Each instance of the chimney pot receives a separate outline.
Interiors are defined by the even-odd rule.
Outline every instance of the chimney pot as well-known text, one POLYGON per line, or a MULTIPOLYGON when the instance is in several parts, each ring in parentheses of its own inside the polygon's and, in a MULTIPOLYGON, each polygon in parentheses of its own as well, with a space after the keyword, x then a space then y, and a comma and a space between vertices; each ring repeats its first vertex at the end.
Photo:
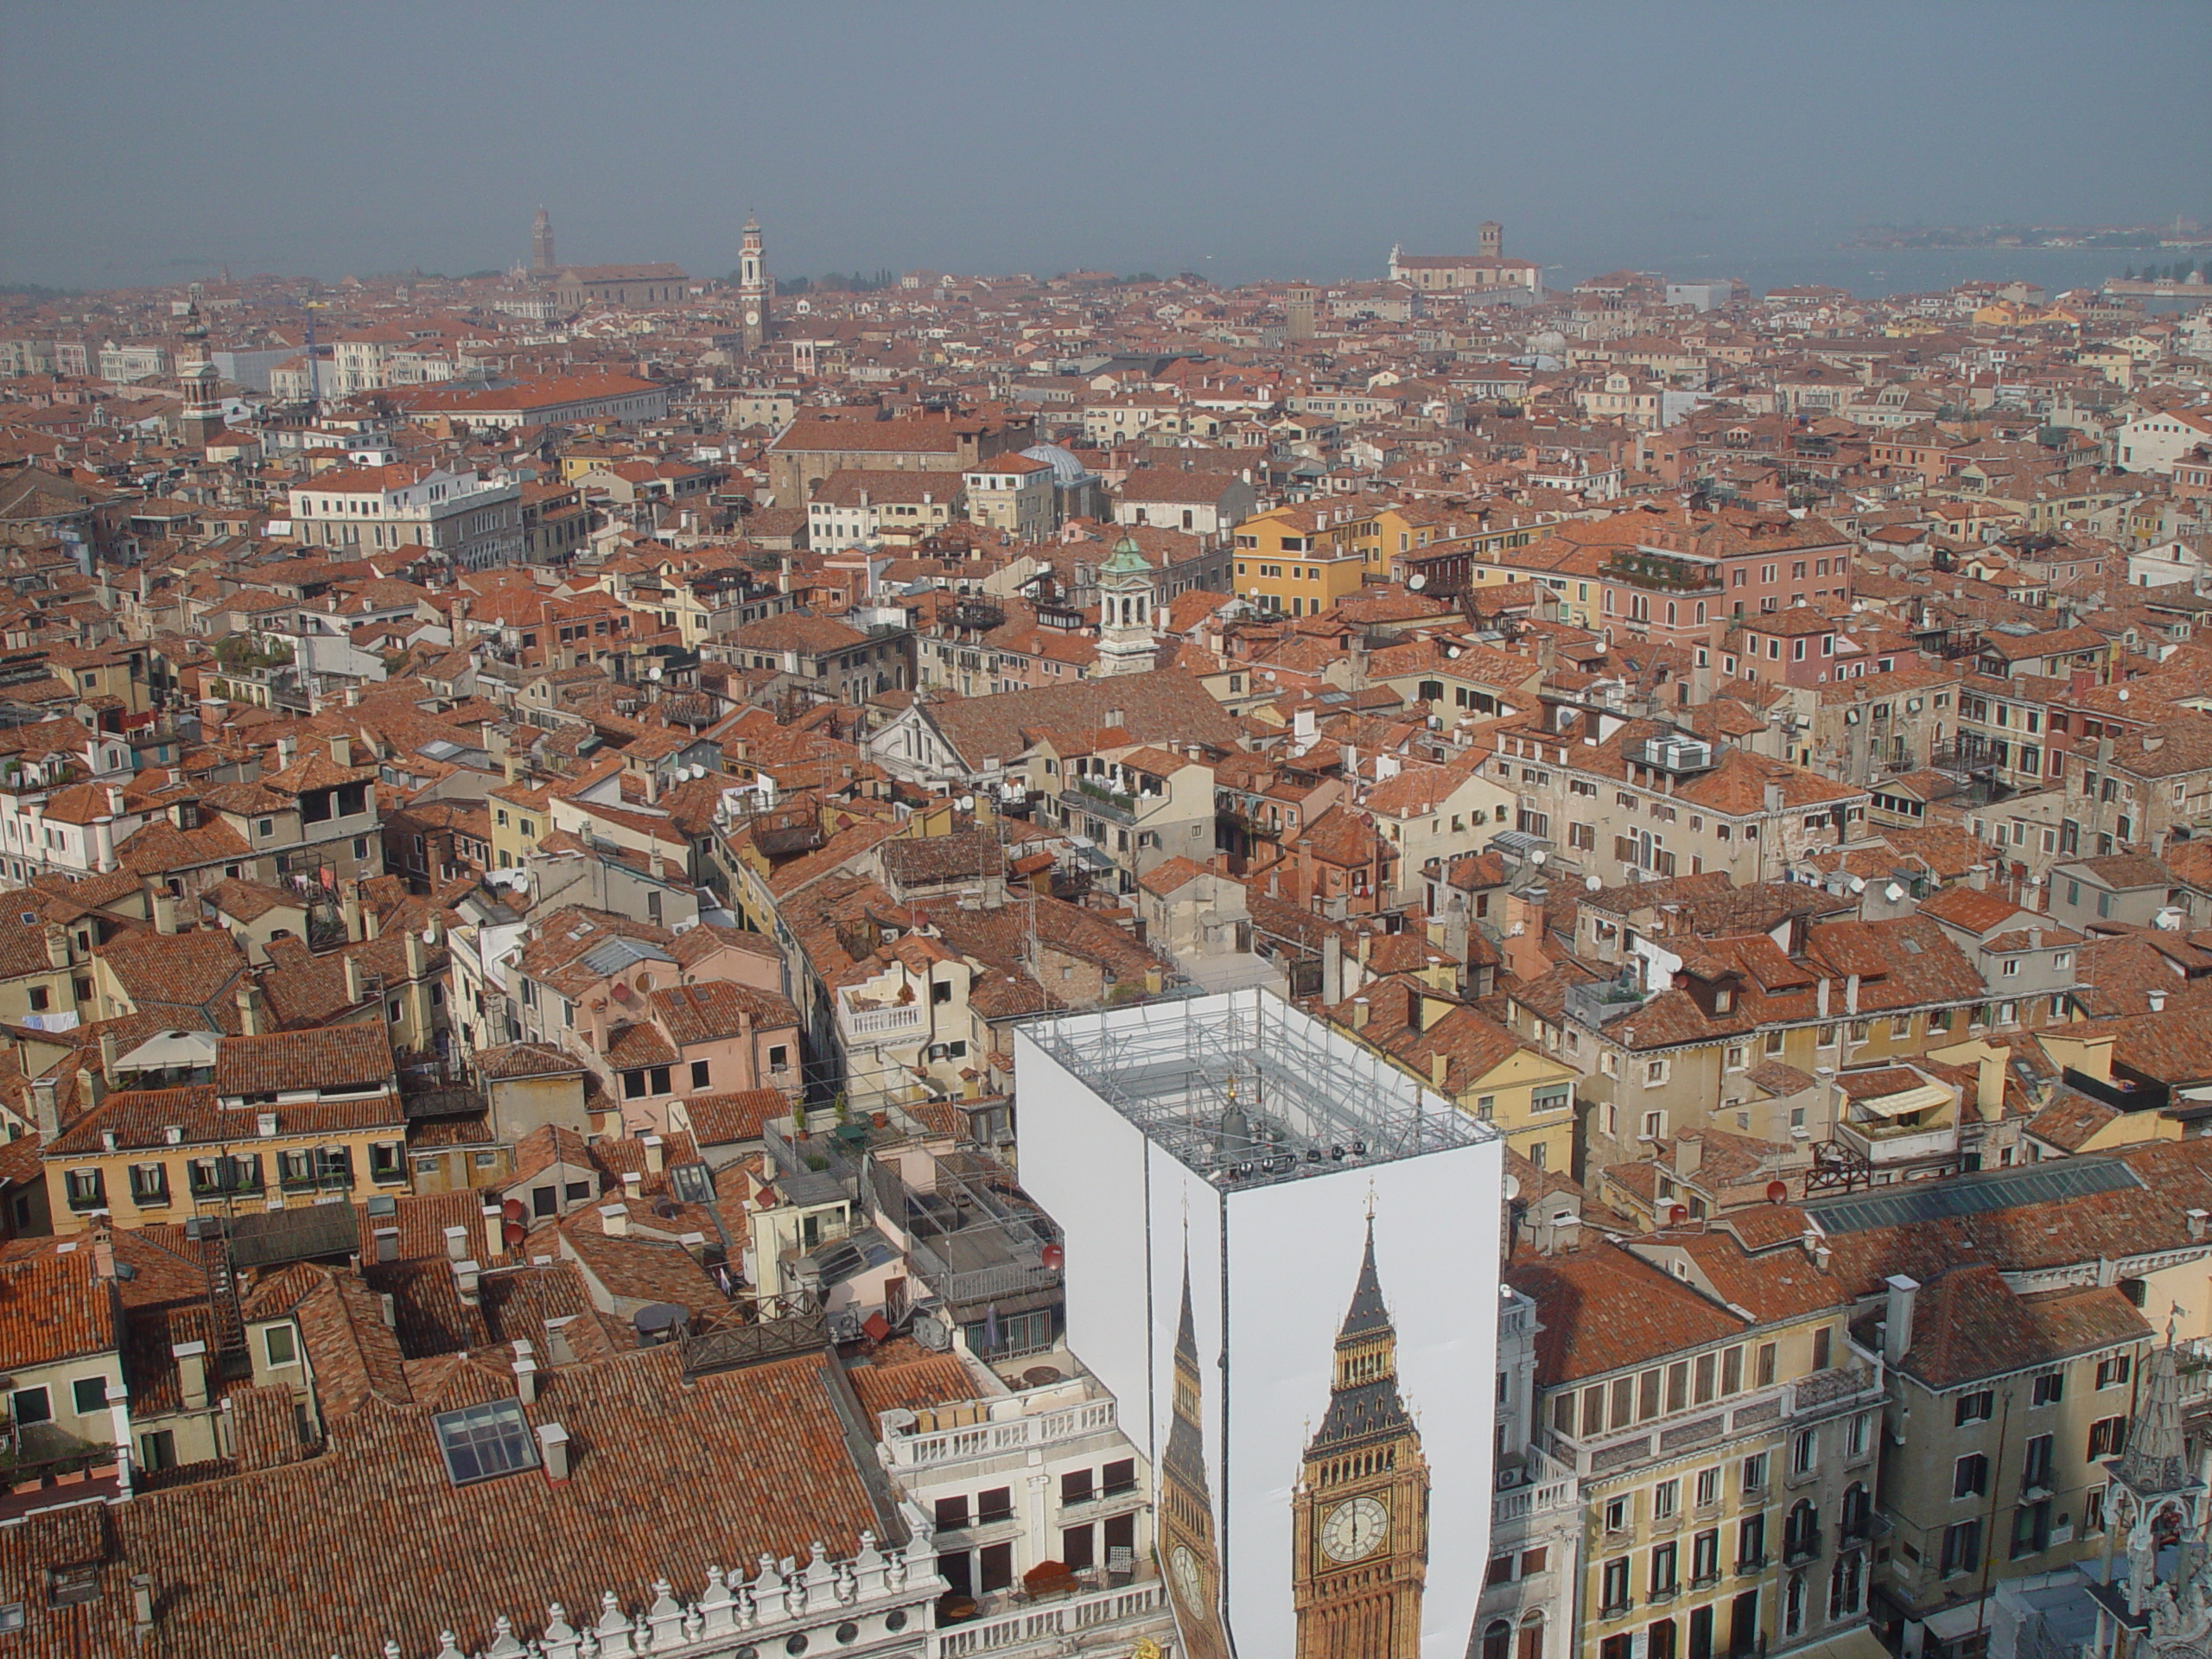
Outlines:
POLYGON ((612 1203, 599 1207, 603 1233, 607 1237, 625 1238, 629 1236, 629 1216, 626 1208, 621 1203, 612 1203))
POLYGON ((533 1358, 524 1356, 513 1362, 512 1369, 516 1378, 518 1397, 524 1405, 533 1404, 537 1400, 538 1365, 533 1358))
POLYGON ((2190 1208, 2184 1211, 2190 1236, 2194 1240, 2203 1240, 2208 1235, 2208 1211, 2201 1208, 2190 1208))
POLYGON ((625 1172, 621 1178, 625 1198, 634 1199, 641 1197, 643 1174, 639 1172, 625 1172))

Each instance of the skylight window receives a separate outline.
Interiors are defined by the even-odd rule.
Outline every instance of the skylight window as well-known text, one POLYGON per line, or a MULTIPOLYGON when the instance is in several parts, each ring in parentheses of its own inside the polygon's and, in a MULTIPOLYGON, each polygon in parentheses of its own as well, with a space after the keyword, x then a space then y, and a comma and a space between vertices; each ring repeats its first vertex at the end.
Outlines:
POLYGON ((456 1485, 464 1485, 506 1475, 537 1465, 531 1430, 518 1400, 506 1399, 438 1414, 432 1421, 450 1480, 456 1485))

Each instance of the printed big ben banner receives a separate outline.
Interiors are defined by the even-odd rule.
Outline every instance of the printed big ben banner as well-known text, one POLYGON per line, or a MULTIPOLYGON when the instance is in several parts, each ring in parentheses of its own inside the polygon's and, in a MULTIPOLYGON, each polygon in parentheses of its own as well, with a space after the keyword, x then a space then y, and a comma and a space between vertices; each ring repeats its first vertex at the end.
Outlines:
POLYGON ((1069 1347, 1116 1395, 1123 1427, 1147 1452, 1157 1494, 1154 1555, 1188 1659, 1465 1659, 1489 1554, 1503 1167, 1492 1128, 1354 1051, 1317 1067, 1312 1058, 1334 1036, 1287 1030, 1284 1046, 1301 1065, 1278 1065, 1266 1045, 1306 1016, 1262 995, 1231 1009, 1256 1036, 1256 1057, 1238 1059, 1236 1084, 1160 1063, 1157 1027, 1207 1019, 1217 999, 1067 1018, 1101 1062, 1071 1065, 1023 1027, 1016 1039, 1023 1185, 1064 1230, 1069 1347), (1263 1143, 1267 1159, 1208 1159, 1211 1147, 1263 1143))
POLYGON ((1376 1270, 1371 1218, 1358 1277, 1333 1347, 1333 1375, 1329 1405, 1319 1427, 1305 1447, 1294 1499, 1292 1574, 1296 1627, 1296 1659, 1418 1659, 1429 1538, 1429 1481, 1420 1433, 1407 1408, 1397 1382, 1395 1331, 1376 1270))

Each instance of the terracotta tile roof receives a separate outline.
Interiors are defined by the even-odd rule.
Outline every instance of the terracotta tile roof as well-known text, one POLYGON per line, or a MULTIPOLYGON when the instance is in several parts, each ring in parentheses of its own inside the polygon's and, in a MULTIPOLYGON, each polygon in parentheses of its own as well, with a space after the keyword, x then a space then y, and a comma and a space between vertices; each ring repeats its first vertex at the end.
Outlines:
POLYGON ((245 957, 227 932, 213 929, 199 929, 171 935, 148 933, 119 937, 95 950, 134 1005, 160 1004, 204 1009, 219 1022, 235 1024, 235 1008, 230 1000, 246 967, 245 957), (224 1021, 224 1008, 230 1008, 230 1020, 224 1021))
MULTIPOLYGON (((779 1361, 683 1382, 674 1348, 661 1347, 560 1371, 524 1413, 532 1424, 561 1421, 578 1453, 569 1481, 552 1484, 535 1471, 457 1488, 447 1478, 423 1405, 373 1402, 334 1423, 323 1454, 279 1467, 152 1492, 105 1517, 112 1534, 66 1510, 8 1529, 0 1544, 0 1592, 32 1608, 31 1651, 128 1651, 130 1573, 152 1576, 159 1614, 147 1648, 175 1659, 226 1659, 247 1648, 287 1652, 328 1646, 332 1630, 355 1630, 428 1654, 449 1625, 469 1652, 491 1643, 493 1615, 561 1602, 582 1624, 607 1589, 632 1617, 644 1610, 662 1573, 694 1574, 681 1592, 695 1595, 704 1582, 700 1537, 747 1562, 761 1553, 804 1560, 817 1539, 838 1557, 852 1554, 864 1529, 896 1541, 899 1528, 871 1498, 827 1357, 779 1361), (43 1592, 46 1565, 79 1560, 101 1562, 102 1594, 82 1606, 52 1608, 43 1592), (407 1539, 406 1572, 394 1573, 391 1551, 362 1547, 368 1535, 407 1539)), ((497 1376, 448 1360, 439 1404, 497 1396, 497 1376)), ((528 1633, 543 1625, 541 1612, 520 1620, 528 1633)))
POLYGON ((634 1022, 614 1027, 608 1034, 604 1053, 607 1065, 615 1070, 672 1065, 681 1056, 658 1028, 650 1023, 634 1022))
POLYGON ((733 1038, 747 1027, 773 1029, 797 1027, 798 1013, 790 1001, 779 994, 723 980, 656 989, 649 995, 647 1004, 652 1017, 674 1042, 683 1047, 733 1038))
POLYGON ((853 1366, 847 1374, 865 1413, 869 1427, 874 1430, 879 1413, 970 1399, 976 1395, 976 1383, 963 1363, 952 1354, 922 1353, 886 1363, 887 1356, 880 1354, 874 1363, 853 1366))
POLYGON ((332 1090, 372 1086, 396 1088, 396 1073, 390 1043, 381 1024, 335 1026, 315 1030, 224 1039, 218 1046, 213 1083, 218 1096, 248 1096, 308 1090, 332 1090))
MULTIPOLYGON (((577 1262, 594 1288, 595 1306, 613 1313, 613 1300, 671 1304, 699 1312, 722 1307, 724 1300, 718 1287, 683 1245, 672 1241, 636 1234, 620 1238, 607 1236, 597 1210, 580 1211, 556 1227, 563 1253, 577 1262)), ((645 1210, 639 1208, 648 1224, 658 1224, 645 1210)))
POLYGON ((582 1063, 562 1050, 545 1044, 513 1043, 477 1052, 471 1060, 480 1077, 493 1081, 579 1074, 587 1069, 582 1063))
POLYGON ((791 1100, 779 1090, 765 1089, 695 1096, 683 1103, 696 1142, 702 1147, 747 1143, 761 1140, 764 1123, 790 1113, 791 1100))
POLYGON ((1904 1370, 1930 1387, 1941 1389, 2147 1338, 2152 1329, 2117 1287, 2086 1287, 2022 1294, 2012 1290, 1995 1265, 1977 1263, 1953 1268, 1923 1285, 1914 1302, 1911 1345, 1901 1363, 1904 1370))
POLYGON ((98 1281, 92 1249, 82 1246, 74 1251, 54 1253, 0 1265, 0 1370, 12 1370, 50 1363, 76 1357, 112 1351, 118 1346, 118 1306, 109 1286, 98 1281))
POLYGON ((1539 1314, 1538 1381, 1547 1388, 1643 1363, 1739 1335, 1749 1327, 1745 1321, 1650 1263, 1611 1243, 1599 1242, 1550 1255, 1516 1249, 1504 1277, 1536 1302, 1539 1314))

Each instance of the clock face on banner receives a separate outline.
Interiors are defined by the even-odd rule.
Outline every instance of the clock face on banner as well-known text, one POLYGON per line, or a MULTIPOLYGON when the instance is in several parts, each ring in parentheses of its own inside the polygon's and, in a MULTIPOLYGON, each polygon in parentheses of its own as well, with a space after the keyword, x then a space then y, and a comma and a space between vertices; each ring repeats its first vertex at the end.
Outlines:
POLYGON ((1345 1564, 1363 1559, 1381 1548, 1387 1536, 1389 1523, 1388 1511, 1379 1501, 1370 1497, 1362 1497, 1347 1501, 1332 1510, 1323 1520, 1320 1534, 1321 1549, 1332 1560, 1345 1564))
POLYGON ((1198 1561, 1193 1552, 1187 1546, 1179 1545, 1172 1552, 1170 1564, 1178 1588, 1188 1606, 1195 1612, 1204 1608, 1205 1589, 1198 1561))

